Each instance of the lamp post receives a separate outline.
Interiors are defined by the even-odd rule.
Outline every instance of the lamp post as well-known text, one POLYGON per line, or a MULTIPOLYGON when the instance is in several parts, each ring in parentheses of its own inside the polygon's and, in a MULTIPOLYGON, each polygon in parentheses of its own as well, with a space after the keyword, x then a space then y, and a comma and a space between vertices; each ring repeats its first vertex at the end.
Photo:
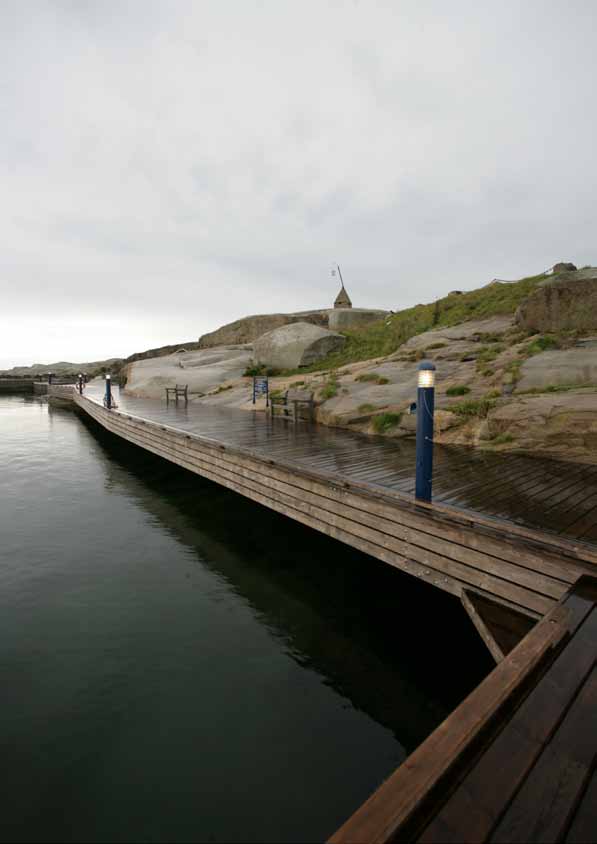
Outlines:
POLYGON ((84 378, 82 373, 79 373, 78 378, 78 389, 81 396, 83 393, 83 388, 84 378))
POLYGON ((105 396, 104 403, 107 408, 111 410, 112 404, 111 381, 111 375, 107 373, 105 376, 105 396))
POLYGON ((422 361, 418 368, 416 455, 416 489, 415 494, 417 499, 430 502, 432 497, 433 446, 434 392, 435 374, 436 366, 431 361, 422 361))

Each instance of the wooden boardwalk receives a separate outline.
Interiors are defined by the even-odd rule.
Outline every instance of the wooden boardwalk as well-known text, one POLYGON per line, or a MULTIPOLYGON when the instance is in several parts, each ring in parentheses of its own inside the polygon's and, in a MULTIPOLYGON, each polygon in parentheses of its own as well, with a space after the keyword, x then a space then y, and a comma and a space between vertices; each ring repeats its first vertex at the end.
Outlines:
MULTIPOLYGON (((518 455, 498 454, 470 449, 435 446, 433 483, 434 501, 576 539, 597 543, 597 465, 572 464, 550 459, 518 455)), ((282 419, 274 420, 262 413, 217 409, 198 403, 170 405, 158 400, 132 398, 123 393, 115 398, 121 411, 276 459, 295 462, 301 466, 413 495, 414 487, 415 446, 413 440, 394 440, 381 437, 367 437, 347 430, 305 424, 293 425, 282 419)), ((101 400, 101 392, 90 385, 85 394, 101 400)))
MULTIPOLYGON (((157 401, 117 397, 118 409, 106 410, 91 389, 82 397, 65 387, 53 389, 73 398, 78 407, 110 432, 183 467, 459 597, 495 658, 500 660, 559 599, 580 576, 597 571, 597 548, 586 541, 572 540, 487 516, 469 505, 484 487, 487 502, 492 499, 485 482, 489 471, 472 452, 438 449, 437 489, 443 489, 445 498, 463 497, 465 488, 472 488, 464 505, 443 504, 441 492, 432 505, 415 501, 408 485, 412 485, 414 454, 412 444, 363 438, 350 432, 269 420, 262 414, 213 410, 205 405, 173 406, 157 401)), ((509 476, 527 481, 530 469, 526 458, 509 476)), ((495 487, 505 480, 498 458, 492 455, 495 487)), ((539 469, 553 481, 554 467, 539 469)), ((574 471, 591 471, 592 467, 574 467, 574 471)))
POLYGON ((565 597, 369 799, 330 839, 330 844, 353 844, 410 841, 423 844, 485 842, 589 842, 597 839, 597 578, 582 578, 565 597))

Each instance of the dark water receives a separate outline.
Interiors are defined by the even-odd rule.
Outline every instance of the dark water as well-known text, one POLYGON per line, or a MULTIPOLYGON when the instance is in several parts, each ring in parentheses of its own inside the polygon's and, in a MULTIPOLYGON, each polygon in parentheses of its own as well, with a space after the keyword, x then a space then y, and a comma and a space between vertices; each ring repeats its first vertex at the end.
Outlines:
POLYGON ((9 841, 323 841, 478 682, 492 664, 457 601, 398 572, 107 435, 75 415, 24 396, 0 396, 0 631, 2 790, 0 838, 9 841))

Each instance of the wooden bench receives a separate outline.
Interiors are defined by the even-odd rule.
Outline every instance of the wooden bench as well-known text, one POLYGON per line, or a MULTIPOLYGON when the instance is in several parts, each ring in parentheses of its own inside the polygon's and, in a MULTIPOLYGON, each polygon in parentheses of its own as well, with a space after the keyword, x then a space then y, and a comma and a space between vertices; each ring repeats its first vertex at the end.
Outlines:
POLYGON ((587 842, 597 840, 597 578, 584 575, 497 667, 330 839, 332 843, 415 841, 427 844, 442 842, 587 842))
POLYGON ((313 392, 294 390, 287 390, 282 395, 270 396, 270 405, 272 418, 277 414, 292 420, 296 423, 301 419, 312 422, 314 419, 314 408, 315 404, 313 396, 313 392))
POLYGON ((165 387, 167 404, 169 403, 171 395, 178 404, 179 397, 184 398, 185 404, 188 404, 188 385, 179 385, 177 384, 173 387, 165 387))

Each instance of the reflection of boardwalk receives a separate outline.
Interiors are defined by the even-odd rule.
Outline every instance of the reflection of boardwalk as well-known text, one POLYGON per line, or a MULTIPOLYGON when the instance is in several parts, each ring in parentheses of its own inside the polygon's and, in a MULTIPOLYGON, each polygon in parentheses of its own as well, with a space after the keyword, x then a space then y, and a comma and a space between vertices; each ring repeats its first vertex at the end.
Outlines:
MULTIPOLYGON (((540 458, 482 452, 459 448, 435 447, 434 500, 462 508, 590 542, 597 542, 597 467, 540 458)), ((392 488, 410 495, 414 495, 414 442, 364 437, 345 430, 319 426, 297 425, 244 411, 223 411, 199 404, 166 406, 165 402, 132 398, 123 394, 117 398, 120 410, 277 459, 294 462, 307 467, 375 485, 392 488)), ((90 388, 89 395, 99 395, 90 388)))

